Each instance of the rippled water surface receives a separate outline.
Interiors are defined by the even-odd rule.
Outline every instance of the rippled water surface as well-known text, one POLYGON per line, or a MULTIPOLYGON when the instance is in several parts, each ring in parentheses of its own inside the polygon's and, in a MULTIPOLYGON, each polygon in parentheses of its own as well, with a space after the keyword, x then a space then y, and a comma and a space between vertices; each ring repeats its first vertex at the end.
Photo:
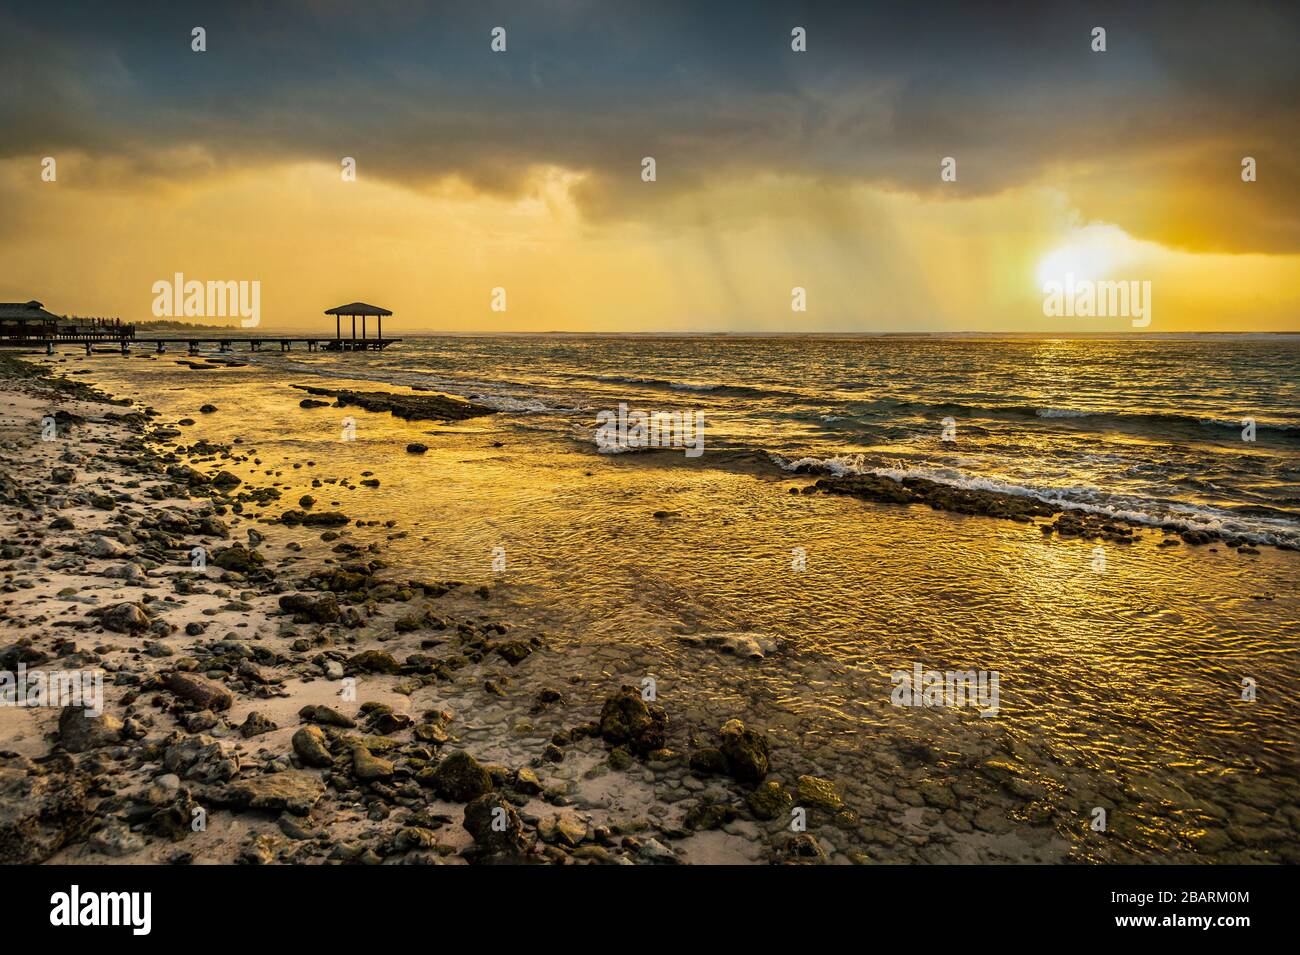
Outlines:
MULTIPOLYGON (((811 458, 841 469, 881 470, 1049 496, 1133 515, 1178 519, 1296 540, 1300 509, 1300 336, 1261 339, 1219 337, 1166 340, 593 338, 509 337, 412 340, 383 355, 362 358, 372 380, 435 387, 486 400, 505 410, 531 414, 533 426, 589 431, 596 411, 626 402, 632 409, 704 411, 710 446, 760 449, 788 464, 811 458), (956 440, 940 441, 946 422, 956 440)), ((282 363, 332 374, 355 375, 358 362, 349 355, 299 355, 282 363)))

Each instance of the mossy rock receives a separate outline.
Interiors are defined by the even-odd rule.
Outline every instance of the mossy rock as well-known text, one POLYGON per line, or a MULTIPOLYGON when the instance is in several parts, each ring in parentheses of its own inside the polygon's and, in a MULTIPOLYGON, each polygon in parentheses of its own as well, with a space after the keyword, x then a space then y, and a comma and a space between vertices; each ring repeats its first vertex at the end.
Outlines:
POLYGON ((775 819, 786 814, 793 805, 793 798, 776 780, 767 780, 761 784, 746 797, 747 804, 754 815, 764 821, 775 819))
POLYGON ((824 778, 807 775, 800 775, 797 782, 796 798, 799 805, 807 807, 819 808, 834 813, 844 808, 843 800, 832 782, 824 778))
POLYGON ((428 783, 441 798, 456 802, 470 802, 492 791, 493 783, 490 773, 467 752, 458 751, 449 755, 429 774, 427 770, 418 775, 424 777, 426 772, 428 783))

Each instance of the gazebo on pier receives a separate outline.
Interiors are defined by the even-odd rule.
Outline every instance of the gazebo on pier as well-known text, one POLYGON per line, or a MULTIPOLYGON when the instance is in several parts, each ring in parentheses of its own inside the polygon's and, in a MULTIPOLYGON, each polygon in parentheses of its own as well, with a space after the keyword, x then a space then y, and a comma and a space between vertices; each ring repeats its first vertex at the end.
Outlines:
POLYGON ((382 334, 382 316, 392 316, 392 311, 362 302, 355 302, 327 310, 324 314, 336 316, 336 341, 325 347, 334 350, 359 350, 371 348, 379 350, 393 340, 384 341, 382 334), (341 337, 341 317, 348 317, 352 319, 351 337, 347 340, 341 337), (375 317, 377 326, 377 338, 367 339, 366 321, 367 317, 375 317), (361 337, 357 338, 356 317, 362 318, 361 337))

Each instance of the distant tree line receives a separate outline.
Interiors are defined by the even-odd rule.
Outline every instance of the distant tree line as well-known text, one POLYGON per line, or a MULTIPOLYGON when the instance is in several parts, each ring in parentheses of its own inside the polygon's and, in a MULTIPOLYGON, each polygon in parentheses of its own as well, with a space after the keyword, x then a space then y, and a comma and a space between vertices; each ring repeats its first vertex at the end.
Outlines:
MULTIPOLYGON (((174 319, 156 319, 134 322, 137 328, 165 330, 208 329, 215 330, 232 328, 231 325, 216 325, 182 321, 174 319)), ((70 314, 61 315, 62 320, 79 323, 110 323, 118 320, 118 316, 90 316, 70 314)))
POLYGON ((172 319, 156 319, 154 320, 139 321, 135 323, 137 328, 164 330, 211 329, 231 329, 232 325, 217 325, 183 321, 172 319))

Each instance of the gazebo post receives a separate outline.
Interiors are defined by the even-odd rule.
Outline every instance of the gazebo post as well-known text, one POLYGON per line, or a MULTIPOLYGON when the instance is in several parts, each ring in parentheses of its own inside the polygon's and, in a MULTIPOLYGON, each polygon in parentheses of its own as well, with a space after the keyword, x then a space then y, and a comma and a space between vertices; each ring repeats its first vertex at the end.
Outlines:
POLYGON ((385 343, 382 330, 382 316, 393 314, 389 310, 361 302, 354 302, 334 309, 326 310, 325 314, 334 314, 336 318, 336 339, 335 348, 341 351, 370 350, 370 342, 374 342, 375 350, 381 349, 385 343), (342 338, 341 318, 348 315, 352 321, 350 336, 346 345, 342 338), (369 338, 368 318, 376 317, 376 339, 369 338), (362 318, 359 338, 357 334, 357 316, 362 318))

